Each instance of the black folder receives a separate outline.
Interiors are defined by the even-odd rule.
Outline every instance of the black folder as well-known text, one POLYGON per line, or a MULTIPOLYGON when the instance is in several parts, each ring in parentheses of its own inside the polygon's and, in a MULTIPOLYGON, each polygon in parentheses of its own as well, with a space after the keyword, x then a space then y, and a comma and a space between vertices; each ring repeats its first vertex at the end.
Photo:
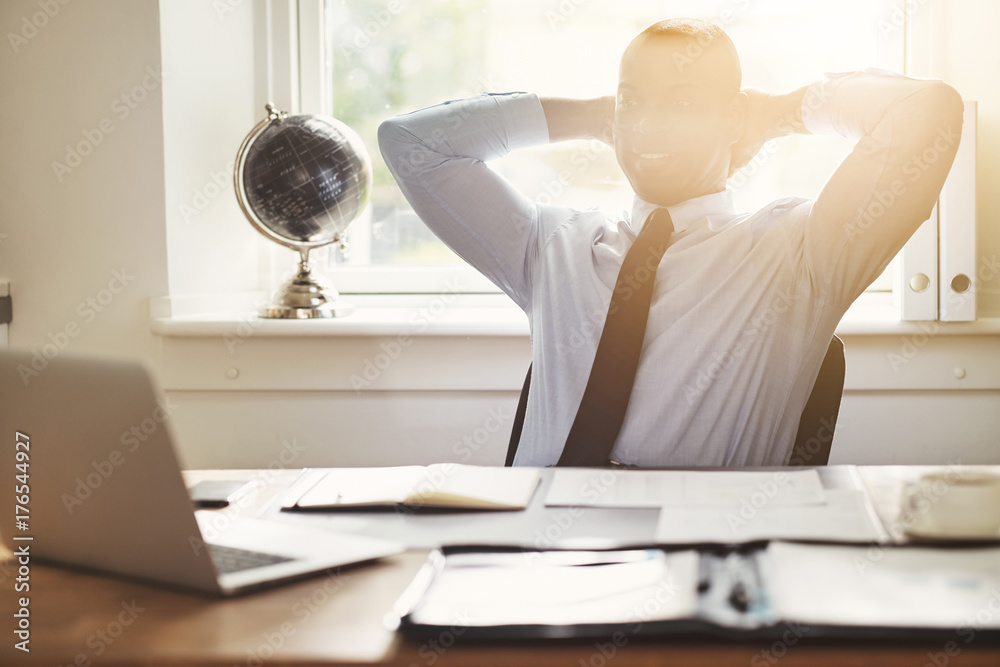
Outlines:
POLYGON ((1000 548, 995 545, 941 547, 828 544, 764 541, 729 547, 709 544, 605 550, 538 550, 455 546, 435 549, 394 608, 389 624, 404 635, 423 641, 450 632, 463 641, 518 639, 604 638, 622 645, 634 637, 706 635, 742 640, 762 638, 801 641, 817 638, 953 641, 960 647, 970 643, 1000 643, 1000 548))

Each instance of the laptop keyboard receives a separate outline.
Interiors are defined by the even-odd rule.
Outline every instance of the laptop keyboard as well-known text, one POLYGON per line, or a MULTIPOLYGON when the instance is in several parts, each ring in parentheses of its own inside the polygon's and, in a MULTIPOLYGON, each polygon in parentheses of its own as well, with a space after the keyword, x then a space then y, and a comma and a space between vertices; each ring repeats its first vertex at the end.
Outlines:
POLYGON ((219 573, 224 574, 290 561, 295 559, 276 555, 213 544, 207 544, 210 555, 219 573))

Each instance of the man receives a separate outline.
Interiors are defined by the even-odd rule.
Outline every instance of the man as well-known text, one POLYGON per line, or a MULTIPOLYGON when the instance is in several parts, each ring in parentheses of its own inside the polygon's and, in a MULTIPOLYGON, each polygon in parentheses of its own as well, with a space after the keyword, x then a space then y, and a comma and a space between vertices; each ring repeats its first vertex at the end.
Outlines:
POLYGON ((734 45, 722 29, 701 20, 675 19, 652 24, 631 42, 621 58, 617 96, 588 100, 555 99, 524 93, 489 94, 445 103, 386 120, 378 130, 383 158, 419 217, 454 251, 487 276, 527 312, 531 329, 533 369, 524 425, 515 465, 549 466, 558 463, 581 407, 606 321, 611 322, 612 294, 633 276, 619 276, 623 260, 645 225, 668 225, 669 241, 665 254, 633 272, 655 270, 655 280, 627 411, 608 454, 611 461, 640 466, 783 465, 789 458, 802 411, 836 327, 847 308, 880 273, 931 211, 958 147, 964 105, 955 90, 939 80, 920 80, 875 70, 829 76, 785 95, 741 89, 741 71, 734 45), (535 204, 483 164, 518 148, 550 141, 595 137, 610 142, 635 194, 629 221, 599 211, 535 204), (750 160, 768 139, 792 133, 838 133, 858 141, 814 201, 789 196, 748 214, 734 211, 726 177, 750 160))

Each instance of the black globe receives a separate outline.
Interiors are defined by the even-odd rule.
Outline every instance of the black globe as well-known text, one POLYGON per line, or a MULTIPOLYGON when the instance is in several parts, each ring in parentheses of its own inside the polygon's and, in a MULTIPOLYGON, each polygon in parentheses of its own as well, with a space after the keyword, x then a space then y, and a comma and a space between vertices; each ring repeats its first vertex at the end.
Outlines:
POLYGON ((247 204, 263 225, 279 237, 291 241, 318 245, 337 240, 344 231, 363 211, 368 201, 371 185, 371 168, 366 149, 356 134, 347 126, 333 118, 306 114, 283 117, 270 123, 248 148, 243 171, 244 196, 247 204))

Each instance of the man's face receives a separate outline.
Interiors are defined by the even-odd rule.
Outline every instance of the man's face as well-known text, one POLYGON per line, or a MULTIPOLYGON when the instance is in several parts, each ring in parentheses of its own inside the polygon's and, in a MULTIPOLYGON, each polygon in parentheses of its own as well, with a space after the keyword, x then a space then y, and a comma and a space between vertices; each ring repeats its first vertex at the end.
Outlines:
POLYGON ((673 205, 690 198, 718 191, 725 187, 729 166, 731 145, 740 138, 743 106, 734 94, 719 83, 726 64, 724 56, 716 50, 701 47, 691 38, 670 36, 641 38, 627 48, 621 62, 614 120, 614 142, 617 159, 634 190, 642 199, 663 206, 673 205))

